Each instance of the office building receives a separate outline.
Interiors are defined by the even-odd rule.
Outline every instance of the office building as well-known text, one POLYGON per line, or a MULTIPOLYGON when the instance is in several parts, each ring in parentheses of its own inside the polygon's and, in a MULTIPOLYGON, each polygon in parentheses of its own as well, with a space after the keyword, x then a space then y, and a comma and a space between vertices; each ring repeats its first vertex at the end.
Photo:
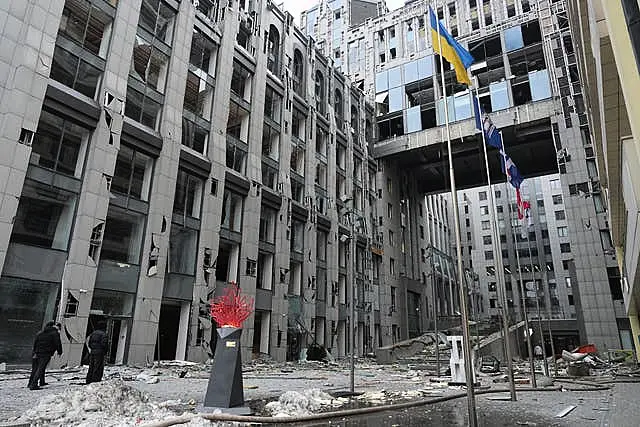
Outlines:
POLYGON ((633 101, 640 88, 640 6, 637 0, 608 1, 592 0, 572 0, 568 2, 570 27, 575 35, 577 66, 576 70, 585 83, 585 98, 590 126, 590 137, 593 141, 602 185, 607 195, 608 218, 622 278, 619 299, 624 299, 624 311, 629 319, 620 322, 624 326, 623 345, 628 348, 633 341, 636 349, 640 348, 640 327, 638 312, 640 294, 639 277, 637 273, 639 248, 637 242, 638 219, 640 200, 638 195, 640 162, 637 149, 640 136, 640 107, 633 101))

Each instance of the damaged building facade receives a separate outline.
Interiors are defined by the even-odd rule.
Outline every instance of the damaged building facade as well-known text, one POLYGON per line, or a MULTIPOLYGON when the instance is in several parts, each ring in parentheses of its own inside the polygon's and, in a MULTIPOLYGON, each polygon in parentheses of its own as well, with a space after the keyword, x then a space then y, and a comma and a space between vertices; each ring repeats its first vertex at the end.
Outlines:
POLYGON ((350 350, 348 304, 356 304, 357 355, 410 334, 418 334, 429 328, 426 295, 400 292, 410 286, 419 293, 420 234, 439 233, 440 243, 448 242, 444 199, 434 196, 428 202, 416 189, 415 179, 371 158, 376 118, 363 93, 333 67, 333 61, 320 54, 312 40, 293 25, 293 18, 269 1, 86 0, 12 1, 0 5, 0 16, 7 22, 2 31, 1 138, 0 339, 0 361, 29 363, 32 340, 47 320, 58 318, 63 324, 64 359, 61 363, 76 364, 82 359, 84 338, 104 319, 110 339, 107 363, 143 364, 156 359, 204 360, 211 354, 212 326, 206 303, 233 280, 255 300, 255 314, 246 321, 242 341, 244 359, 265 353, 277 360, 295 359, 313 342, 342 357, 350 350), (439 212, 430 218, 426 212, 431 207, 439 212))
MULTIPOLYGON (((574 291, 576 278, 571 269, 571 262, 574 258, 563 193, 559 174, 524 179, 521 189, 522 198, 530 203, 529 219, 518 220, 515 191, 503 181, 494 185, 498 227, 500 231, 500 247, 494 244, 490 227, 488 191, 486 186, 461 191, 458 195, 461 224, 463 252, 463 263, 473 281, 469 281, 471 300, 470 317, 498 323, 501 312, 501 304, 495 258, 502 256, 509 314, 513 320, 522 320, 525 310, 534 333, 533 338, 536 344, 540 342, 539 330, 541 326, 548 352, 552 350, 548 329, 552 331, 555 349, 573 349, 581 343, 577 321, 576 298, 574 291)), ((608 230, 600 230, 603 257, 614 255, 608 230)), ((619 279, 614 267, 607 265, 607 271, 610 281, 619 279)), ((631 349, 630 342, 622 341, 623 348, 631 349)), ((612 295, 615 304, 621 303, 612 295)), ((625 334, 621 328, 621 338, 625 334)))
MULTIPOLYGON (((601 188, 596 159, 596 148, 592 142, 574 47, 574 35, 569 24, 567 2, 560 0, 475 0, 407 2, 403 7, 344 30, 340 11, 354 2, 321 1, 314 14, 302 13, 302 27, 319 42, 326 55, 341 60, 342 69, 363 91, 376 108, 377 139, 372 153, 377 160, 419 177, 418 190, 426 195, 448 191, 444 122, 444 107, 439 58, 432 50, 428 11, 430 4, 454 37, 470 50, 476 61, 469 71, 478 80, 480 103, 503 134, 507 150, 530 185, 528 192, 536 215, 555 215, 555 230, 540 224, 533 230, 536 238, 532 272, 522 280, 540 283, 539 300, 559 318, 576 319, 557 326, 582 343, 595 343, 600 349, 629 347, 630 324, 626 318, 615 254, 611 247, 606 194, 601 188), (554 182, 553 200, 537 195, 554 182), (541 180, 532 180, 537 176, 548 176, 541 180), (549 238, 553 232, 560 240, 549 238), (562 198, 561 206, 553 204, 562 198)), ((480 136, 474 128, 472 95, 466 87, 456 83, 453 71, 445 64, 445 76, 457 184, 460 191, 486 183, 480 136)), ((465 261, 471 277, 483 275, 475 306, 482 295, 486 314, 495 313, 500 307, 491 308, 491 298, 498 298, 487 287, 493 281, 487 271, 470 268, 474 250, 482 254, 482 265, 491 264, 482 242, 465 246, 465 261)), ((489 151, 493 182, 502 181, 496 152, 489 151)), ((506 248, 509 256, 504 264, 515 268, 512 250, 526 248, 526 242, 519 241, 506 248)), ((461 215, 462 238, 466 238, 465 215, 461 215)), ((513 314, 518 319, 520 303, 514 301, 513 314)), ((507 286, 515 288, 518 280, 511 276, 507 286)), ((512 299, 516 301, 520 292, 511 290, 512 299)), ((475 217, 478 226, 482 227, 482 218, 475 217)), ((478 196, 482 189, 468 193, 478 196)))
MULTIPOLYGON (((640 139, 640 106, 634 102, 634 98, 640 91, 640 3, 636 0, 613 1, 597 0, 569 0, 568 4, 572 29, 577 35, 576 52, 582 78, 585 82, 585 97, 603 187, 608 195, 608 217, 611 224, 612 236, 622 277, 621 293, 624 299, 624 308, 632 331, 627 334, 626 340, 633 340, 636 349, 640 348, 640 323, 638 315, 640 304, 640 290, 638 269, 640 248, 638 244, 638 215, 640 211, 639 181, 640 161, 638 146, 640 139)), ((640 352, 635 354, 640 359, 640 352)))

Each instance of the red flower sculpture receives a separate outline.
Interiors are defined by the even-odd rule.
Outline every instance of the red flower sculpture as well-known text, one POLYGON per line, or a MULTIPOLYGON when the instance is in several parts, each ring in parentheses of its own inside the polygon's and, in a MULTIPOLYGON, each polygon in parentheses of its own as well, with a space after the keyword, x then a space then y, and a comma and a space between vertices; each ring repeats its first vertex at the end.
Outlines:
POLYGON ((241 327, 243 322, 250 316, 254 308, 254 299, 247 296, 241 296, 239 286, 234 282, 230 282, 223 295, 215 298, 211 302, 210 312, 212 317, 220 327, 241 327))

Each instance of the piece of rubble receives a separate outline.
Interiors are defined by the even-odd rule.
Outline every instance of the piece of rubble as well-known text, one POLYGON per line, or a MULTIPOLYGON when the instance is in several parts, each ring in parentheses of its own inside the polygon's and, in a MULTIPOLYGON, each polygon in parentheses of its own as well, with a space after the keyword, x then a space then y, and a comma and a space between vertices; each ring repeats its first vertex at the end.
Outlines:
POLYGON ((570 405, 555 415, 556 418, 562 418, 564 417, 571 412, 578 406, 574 405, 570 405))

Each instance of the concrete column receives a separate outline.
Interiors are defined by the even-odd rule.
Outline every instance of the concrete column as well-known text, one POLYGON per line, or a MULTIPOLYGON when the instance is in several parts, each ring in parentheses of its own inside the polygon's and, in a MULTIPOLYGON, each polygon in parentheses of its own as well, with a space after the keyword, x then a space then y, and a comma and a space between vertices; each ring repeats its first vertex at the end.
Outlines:
POLYGON ((134 315, 134 324, 130 342, 128 364, 141 364, 153 360, 156 342, 165 274, 171 221, 181 147, 182 123, 182 108, 184 97, 195 11, 191 2, 183 1, 180 5, 176 18, 170 64, 167 73, 167 80, 159 134, 163 137, 163 147, 154 169, 153 184, 149 200, 149 212, 142 253, 142 259, 134 315), (157 275, 148 275, 149 255, 154 244, 159 248, 159 256, 157 262, 157 275), (166 229, 162 231, 162 223, 166 223, 166 229))
POLYGON ((0 31, 1 46, 0 51, 0 154, 0 234, 0 273, 4 264, 14 220, 22 190, 31 152, 31 143, 33 135, 37 129, 40 113, 46 90, 58 28, 64 4, 64 0, 53 0, 44 5, 41 1, 29 0, 5 2, 0 3, 0 20, 3 24, 0 31))
POLYGON ((111 195, 107 180, 113 176, 118 152, 120 148, 120 138, 123 121, 123 105, 126 95, 128 77, 135 35, 130 29, 137 27, 139 11, 141 0, 119 4, 112 26, 110 45, 110 53, 107 58, 102 86, 99 92, 98 102, 102 107, 100 118, 88 145, 87 159, 84 168, 83 183, 73 229, 73 238, 70 244, 68 261, 64 269, 62 291, 60 301, 60 317, 70 294, 79 301, 77 316, 64 318, 64 326, 70 340, 63 339, 66 356, 64 362, 70 365, 80 363, 85 339, 90 308, 92 302, 98 262, 89 256, 90 241, 93 228, 102 225, 103 232, 111 195), (104 102, 107 96, 114 96, 112 102, 104 102), (106 118, 107 114, 111 119, 109 124, 106 118))
POLYGON ((210 181, 206 183, 204 193, 198 256, 196 267, 196 281, 194 285, 188 358, 192 360, 205 361, 208 357, 209 349, 209 339, 211 335, 211 320, 209 314, 199 317, 199 311, 213 295, 216 284, 215 277, 215 264, 218 254, 220 225, 222 216, 222 205, 224 190, 226 163, 226 130, 229 111, 229 97, 232 77, 235 36, 238 28, 237 11, 231 7, 224 9, 225 19, 215 25, 216 30, 227 37, 221 37, 217 55, 216 84, 214 90, 214 105, 209 136, 207 156, 212 162, 210 181), (202 345, 196 345, 198 329, 202 329, 203 341, 202 345), (204 258, 208 248, 210 256, 209 265, 205 267, 204 258), (210 190, 214 179, 217 184, 215 194, 210 190), (206 267, 208 271, 208 282, 204 279, 206 267))

